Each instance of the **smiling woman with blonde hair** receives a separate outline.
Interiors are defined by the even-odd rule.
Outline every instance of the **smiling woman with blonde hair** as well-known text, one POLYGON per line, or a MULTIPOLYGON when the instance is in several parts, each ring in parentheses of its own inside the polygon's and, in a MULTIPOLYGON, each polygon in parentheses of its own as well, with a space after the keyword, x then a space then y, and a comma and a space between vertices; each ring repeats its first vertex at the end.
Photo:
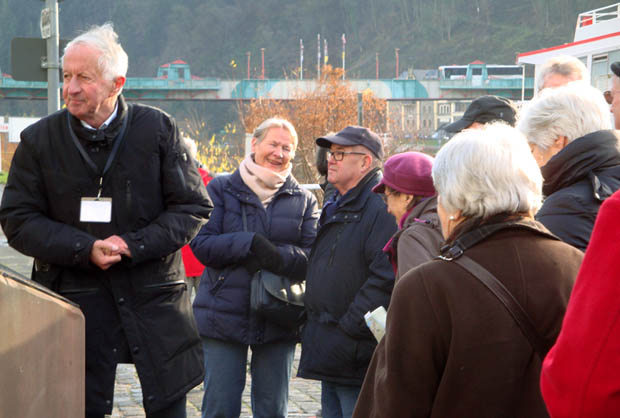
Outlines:
POLYGON ((441 256, 409 271, 396 283, 388 312, 386 334, 376 349, 355 410, 354 417, 548 417, 538 384, 542 359, 558 334, 571 289, 583 255, 580 251, 560 241, 532 218, 541 203, 541 175, 524 137, 515 128, 494 123, 482 130, 465 131, 457 135, 440 150, 433 165, 433 181, 438 194, 438 211, 446 244, 441 251, 441 256), (533 331, 527 334, 517 323, 508 309, 484 282, 490 275, 492 283, 508 292, 529 318, 533 331))
POLYGON ((250 369, 252 384, 251 394, 253 417, 283 417, 287 415, 288 388, 298 330, 284 328, 250 310, 250 286, 253 274, 259 270, 267 270, 300 282, 304 277, 310 248, 315 238, 318 214, 316 198, 300 186, 291 174, 292 162, 297 145, 297 135, 291 123, 283 119, 271 118, 261 123, 254 133, 251 143, 252 151, 232 175, 217 177, 208 184, 207 190, 214 203, 214 210, 209 220, 190 244, 194 254, 206 266, 194 303, 194 312, 199 331, 203 339, 204 359, 206 372, 204 385, 205 389, 202 408, 202 417, 240 416, 241 398, 245 383, 248 347, 252 350, 250 369))

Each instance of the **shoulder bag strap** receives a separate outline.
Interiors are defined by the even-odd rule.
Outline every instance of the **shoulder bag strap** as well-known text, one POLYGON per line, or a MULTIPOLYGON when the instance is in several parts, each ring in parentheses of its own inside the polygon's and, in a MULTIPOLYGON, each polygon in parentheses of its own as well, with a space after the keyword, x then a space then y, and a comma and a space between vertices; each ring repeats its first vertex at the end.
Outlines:
POLYGON ((525 336, 540 358, 543 360, 548 350, 547 345, 537 331, 530 317, 506 287, 492 274, 486 269, 466 255, 463 255, 458 258, 451 260, 470 273, 489 289, 500 301, 512 316, 525 336))
POLYGON ((246 232, 248 231, 247 224, 247 219, 246 208, 242 201, 241 203, 241 211, 242 217, 243 231, 246 232))

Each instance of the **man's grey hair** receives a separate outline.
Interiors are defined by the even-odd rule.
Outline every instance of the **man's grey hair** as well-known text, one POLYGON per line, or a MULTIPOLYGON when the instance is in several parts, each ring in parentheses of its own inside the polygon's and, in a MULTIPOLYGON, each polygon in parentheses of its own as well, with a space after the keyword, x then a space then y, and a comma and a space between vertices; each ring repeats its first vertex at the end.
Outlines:
POLYGON ((566 136, 568 143, 587 134, 600 130, 611 129, 611 120, 609 112, 609 107, 600 91, 583 81, 576 81, 557 88, 543 90, 540 95, 524 106, 517 127, 527 138, 528 142, 544 150, 548 149, 559 136, 566 136))
POLYGON ((66 46, 63 53, 62 61, 63 67, 65 56, 68 50, 74 46, 80 44, 85 44, 93 47, 101 51, 101 54, 98 61, 99 68, 103 77, 109 80, 113 80, 120 76, 126 77, 128 66, 128 56, 118 41, 118 36, 114 30, 112 23, 108 22, 100 26, 94 26, 71 41, 66 46))
POLYGON ((285 119, 276 117, 274 117, 265 120, 256 128, 253 135, 259 144, 265 137, 270 128, 282 128, 288 131, 291 135, 293 139, 294 143, 294 151, 297 147, 298 143, 298 138, 297 133, 292 123, 285 119))
POLYGON ((493 122, 481 130, 466 130, 456 135, 440 149, 435 159, 432 170, 433 182, 438 193, 441 204, 448 214, 461 210, 462 216, 469 218, 486 218, 499 213, 526 213, 533 214, 538 211, 542 203, 542 175, 524 136, 516 129, 502 122, 493 122))
POLYGON ((539 72, 536 89, 539 93, 543 88, 546 77, 551 74, 558 74, 566 77, 570 77, 573 81, 582 80, 589 83, 589 77, 587 68, 582 61, 575 57, 566 55, 563 55, 551 58, 544 63, 539 72))

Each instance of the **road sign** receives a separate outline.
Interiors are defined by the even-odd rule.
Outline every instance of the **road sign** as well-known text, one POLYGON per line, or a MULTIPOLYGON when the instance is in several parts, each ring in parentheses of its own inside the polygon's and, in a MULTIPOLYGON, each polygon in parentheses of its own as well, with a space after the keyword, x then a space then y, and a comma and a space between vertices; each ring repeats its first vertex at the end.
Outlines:
MULTIPOLYGON (((38 38, 13 38, 11 42, 11 74, 13 79, 21 81, 47 81, 47 69, 42 66, 47 62, 47 40, 38 38)), ((64 52, 64 48, 68 42, 67 40, 60 40, 60 45, 59 50, 64 52)), ((61 78, 61 74, 59 74, 59 81, 61 78)))

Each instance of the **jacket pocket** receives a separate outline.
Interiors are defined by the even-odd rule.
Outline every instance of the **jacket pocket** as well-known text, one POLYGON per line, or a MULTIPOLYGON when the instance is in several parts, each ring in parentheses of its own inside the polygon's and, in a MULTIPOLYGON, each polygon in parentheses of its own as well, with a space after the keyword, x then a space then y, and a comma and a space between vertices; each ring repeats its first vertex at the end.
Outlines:
POLYGON ((59 279, 61 271, 61 268, 53 264, 47 263, 35 258, 34 261, 34 266, 32 274, 32 280, 49 289, 53 291, 58 293, 59 288, 60 284, 59 279))
POLYGON ((153 344, 148 344, 155 360, 166 363, 190 349, 200 341, 195 326, 186 290, 186 285, 184 281, 180 280, 145 286, 140 291, 143 297, 141 306, 136 307, 136 312, 141 329, 153 340, 153 344))
POLYGON ((305 349, 310 353, 307 357, 306 370, 314 374, 325 376, 336 376, 347 378, 355 375, 354 371, 356 368, 356 349, 357 341, 346 334, 335 324, 326 324, 313 321, 308 321, 303 330, 302 337, 302 344, 306 345, 305 349))
POLYGON ((209 285, 209 291, 214 295, 218 293, 218 292, 224 284, 228 275, 230 274, 231 268, 227 267, 223 269, 215 269, 208 267, 203 271, 203 277, 206 276, 207 278, 207 282, 209 285))
POLYGON ((174 288, 179 285, 185 285, 185 290, 186 288, 186 284, 184 280, 178 280, 174 281, 167 282, 152 284, 145 285, 142 287, 149 289, 159 289, 174 288))

